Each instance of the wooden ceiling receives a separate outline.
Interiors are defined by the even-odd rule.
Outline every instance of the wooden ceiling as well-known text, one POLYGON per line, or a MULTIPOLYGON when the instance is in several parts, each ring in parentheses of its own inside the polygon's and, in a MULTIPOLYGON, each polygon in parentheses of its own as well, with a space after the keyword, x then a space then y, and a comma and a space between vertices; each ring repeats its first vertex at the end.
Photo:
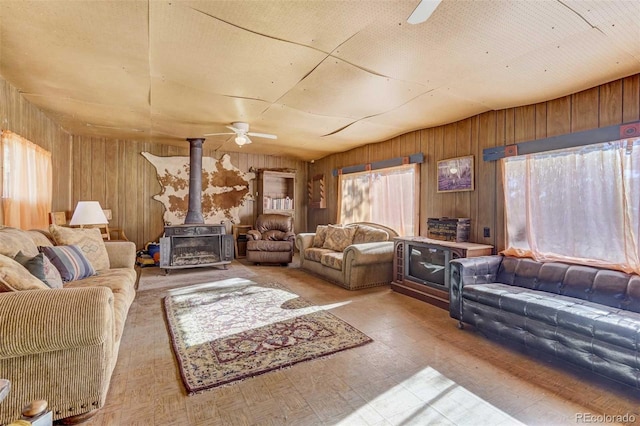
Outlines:
POLYGON ((148 140, 171 144, 185 144, 185 138, 226 131, 225 126, 234 121, 247 121, 252 131, 278 134, 278 140, 253 138, 253 144, 240 148, 227 136, 210 136, 206 143, 226 150, 289 156, 309 160, 415 130, 451 122, 489 110, 524 105, 555 98, 640 72, 640 1, 567 0, 557 1, 472 1, 444 0, 427 22, 413 26, 405 21, 419 1, 86 1, 0 1, 0 75, 21 91, 24 96, 72 134, 128 140, 148 140))

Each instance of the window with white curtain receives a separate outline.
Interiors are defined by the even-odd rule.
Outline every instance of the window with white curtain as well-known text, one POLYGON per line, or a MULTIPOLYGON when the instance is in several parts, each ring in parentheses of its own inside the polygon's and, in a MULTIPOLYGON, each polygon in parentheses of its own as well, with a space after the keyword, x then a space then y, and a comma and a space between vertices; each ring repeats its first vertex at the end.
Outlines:
POLYGON ((640 139, 628 139, 619 141, 503 159, 505 210, 507 229, 507 248, 504 253, 510 255, 529 257, 539 260, 552 260, 591 265, 620 270, 630 273, 640 273, 640 139))
POLYGON ((48 225, 48 215, 51 210, 52 198, 52 170, 51 153, 22 137, 10 131, 2 131, 0 142, 2 150, 2 206, 4 225, 25 229, 46 229, 48 225))
POLYGON ((363 172, 339 175, 339 196, 340 202, 338 214, 339 223, 345 224, 364 221, 378 223, 389 227, 395 230, 401 235, 411 236, 416 235, 418 228, 419 182, 419 164, 409 164, 401 166, 363 172))

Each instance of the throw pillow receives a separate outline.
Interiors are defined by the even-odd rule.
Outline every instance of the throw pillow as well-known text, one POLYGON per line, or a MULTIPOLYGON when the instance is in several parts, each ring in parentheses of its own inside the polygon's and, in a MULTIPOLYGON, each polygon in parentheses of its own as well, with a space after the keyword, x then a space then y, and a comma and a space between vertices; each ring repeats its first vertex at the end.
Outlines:
POLYGON ((352 243, 354 235, 357 229, 356 227, 350 228, 331 225, 328 225, 327 232, 323 246, 325 248, 330 249, 336 251, 344 251, 344 249, 352 243))
POLYGON ((317 248, 321 248, 323 247, 326 236, 327 229, 327 225, 318 225, 316 229, 316 232, 313 239, 313 243, 312 246, 317 248))
POLYGON ((353 242, 354 244, 374 242, 380 242, 389 240, 389 235, 386 231, 369 226, 365 225, 357 225, 357 230, 354 236, 353 242))
POLYGON ((46 284, 49 288, 62 288, 63 284, 60 274, 57 270, 43 253, 40 253, 33 257, 25 256, 20 250, 13 259, 22 265, 34 276, 46 284))
POLYGON ((95 275, 95 271, 91 264, 78 246, 71 245, 69 246, 40 247, 40 249, 49 259, 59 272, 63 282, 68 282, 85 278, 90 276, 95 275))
POLYGON ((51 262, 47 256, 43 256, 43 266, 45 278, 44 282, 51 288, 63 288, 63 283, 62 278, 58 270, 51 262))
POLYGON ((2 226, 0 229, 0 254, 7 256, 13 259, 18 251, 22 251, 25 255, 33 257, 38 254, 37 246, 30 237, 27 231, 11 227, 2 226))
POLYGON ((34 257, 24 255, 20 250, 13 259, 15 260, 27 269, 30 273, 41 281, 45 283, 44 268, 44 254, 40 253, 34 257))
POLYGON ((79 247, 89 261, 95 271, 110 269, 109 258, 100 230, 96 228, 73 228, 63 227, 55 225, 50 225, 50 231, 55 241, 57 246, 66 245, 74 245, 79 247))
POLYGON ((0 292, 14 291, 31 290, 50 289, 45 284, 34 276, 18 262, 11 258, 0 254, 0 292))

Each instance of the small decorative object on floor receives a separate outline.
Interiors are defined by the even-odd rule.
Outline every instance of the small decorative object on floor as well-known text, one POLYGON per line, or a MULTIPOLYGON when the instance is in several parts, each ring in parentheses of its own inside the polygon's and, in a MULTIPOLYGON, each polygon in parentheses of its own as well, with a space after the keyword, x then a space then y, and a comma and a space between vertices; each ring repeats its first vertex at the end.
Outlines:
POLYGON ((235 278, 172 290, 164 300, 166 315, 174 350, 186 390, 190 395, 228 383, 268 372, 365 344, 372 341, 369 337, 321 307, 312 305, 281 285, 275 284, 258 284, 246 279, 235 278))

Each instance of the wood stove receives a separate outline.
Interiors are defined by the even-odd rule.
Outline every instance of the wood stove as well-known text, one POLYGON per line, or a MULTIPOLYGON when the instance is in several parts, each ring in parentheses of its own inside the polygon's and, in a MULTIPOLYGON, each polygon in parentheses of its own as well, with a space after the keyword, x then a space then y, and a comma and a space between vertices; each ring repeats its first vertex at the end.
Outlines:
POLYGON ((225 234, 225 225, 218 225, 201 224, 203 225, 188 225, 166 226, 164 232, 164 237, 160 238, 160 268, 164 269, 166 274, 172 269, 217 266, 225 267, 233 260, 233 236, 225 234))
POLYGON ((214 266, 225 266, 232 262, 234 250, 233 235, 226 235, 225 225, 205 224, 201 211, 202 185, 202 150, 203 138, 191 138, 186 140, 190 143, 190 171, 189 194, 189 206, 184 225, 170 226, 164 226, 164 237, 160 238, 160 267, 164 269, 166 274, 172 269, 214 266))

